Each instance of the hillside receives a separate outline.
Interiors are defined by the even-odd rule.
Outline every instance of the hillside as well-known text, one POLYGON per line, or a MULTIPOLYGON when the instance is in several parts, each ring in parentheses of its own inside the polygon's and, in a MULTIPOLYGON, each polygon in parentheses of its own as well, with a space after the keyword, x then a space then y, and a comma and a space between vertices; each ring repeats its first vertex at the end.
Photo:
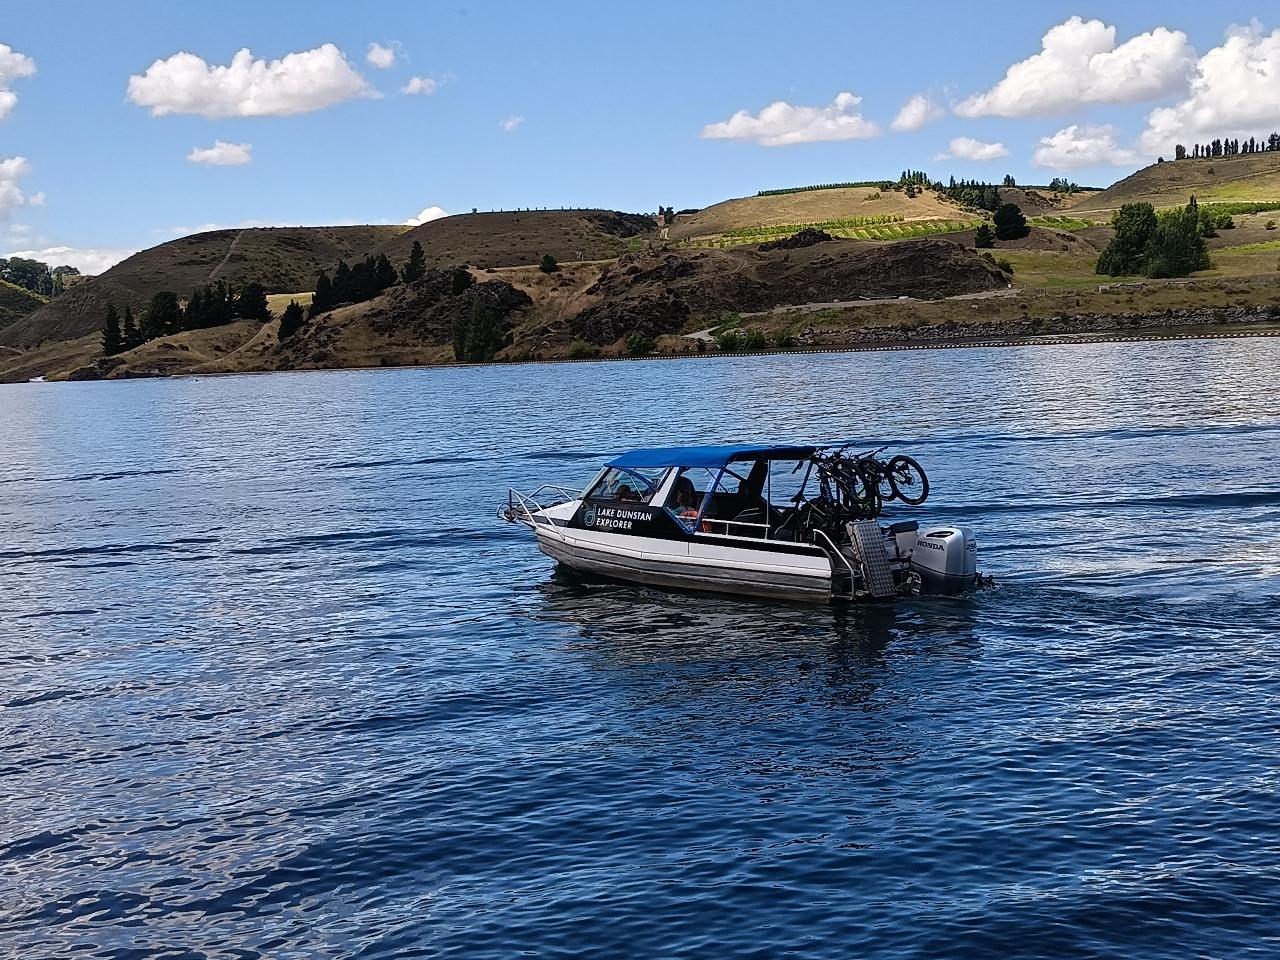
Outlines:
POLYGON ((669 237, 674 240, 720 235, 732 230, 795 224, 804 224, 851 218, 900 217, 906 219, 956 219, 962 214, 956 204, 939 201, 930 190, 912 199, 897 191, 882 191, 875 187, 814 190, 785 194, 731 199, 705 208, 695 213, 678 216, 669 229, 669 237))
POLYGON ((273 292, 311 290, 317 270, 331 266, 340 258, 361 257, 406 229, 398 226, 259 228, 205 232, 174 240, 137 253, 99 276, 79 284, 23 318, 0 329, 0 345, 27 346, 47 340, 74 339, 99 329, 107 301, 140 309, 157 291, 170 290, 184 296, 197 286, 220 278, 234 285, 257 281, 273 292))
POLYGON ((318 270, 383 251, 397 267, 406 260, 414 239, 421 240, 431 264, 466 263, 484 268, 536 263, 548 251, 559 260, 615 258, 640 239, 653 234, 656 225, 651 217, 600 210, 468 214, 445 218, 412 229, 401 226, 262 228, 212 231, 182 238, 142 251, 95 278, 78 285, 46 305, 35 304, 8 317, 0 312, 0 345, 25 348, 44 341, 74 339, 98 330, 108 300, 141 308, 157 291, 170 290, 184 296, 198 286, 220 278, 236 286, 254 280, 273 293, 311 291, 318 270))
POLYGON ((634 241, 654 236, 658 227, 652 217, 604 210, 546 210, 456 215, 434 220, 403 233, 379 247, 395 264, 405 260, 414 241, 421 241, 430 264, 464 264, 484 268, 535 264, 548 252, 559 261, 613 259, 631 248, 634 241))
POLYGON ((8 281, 0 280, 0 328, 12 323, 44 305, 48 300, 8 281))
POLYGON ((1280 151, 1231 157, 1174 161, 1150 165, 1119 181, 1103 191, 1084 195, 1067 210, 1072 215, 1108 214, 1126 203, 1147 202, 1161 208, 1186 203, 1189 196, 1194 194, 1200 202, 1255 201, 1280 200, 1280 151))
POLYGON ((1003 290, 1008 278, 976 253, 944 240, 921 240, 882 245, 830 239, 805 245, 764 250, 752 247, 628 254, 609 265, 573 262, 552 275, 531 267, 477 269, 431 268, 421 282, 396 285, 371 301, 337 308, 315 319, 287 344, 278 343, 276 323, 240 322, 222 327, 180 333, 152 341, 116 357, 103 359, 97 335, 54 342, 15 357, 0 356, 0 381, 39 376, 93 378, 452 362, 453 323, 470 315, 477 300, 493 306, 511 322, 512 343, 499 355, 505 359, 565 356, 577 340, 617 353, 627 335, 670 337, 713 324, 728 312, 768 310, 776 306, 906 296, 940 297, 1003 290))

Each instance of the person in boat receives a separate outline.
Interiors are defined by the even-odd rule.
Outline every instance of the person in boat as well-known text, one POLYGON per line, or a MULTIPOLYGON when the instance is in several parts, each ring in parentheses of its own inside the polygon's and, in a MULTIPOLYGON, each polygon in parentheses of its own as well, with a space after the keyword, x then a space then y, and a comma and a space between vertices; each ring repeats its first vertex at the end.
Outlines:
MULTIPOLYGON (((691 529, 698 516, 703 497, 696 489, 693 482, 688 476, 679 475, 673 484, 668 507, 685 525, 691 529)), ((707 505, 707 516, 712 516, 712 504, 707 505)), ((704 521, 702 528, 705 533, 711 526, 704 521)))
POLYGON ((692 480, 686 476, 679 476, 674 482, 672 490, 672 501, 669 506, 671 510, 683 519, 692 519, 697 517, 698 511, 698 496, 692 480))

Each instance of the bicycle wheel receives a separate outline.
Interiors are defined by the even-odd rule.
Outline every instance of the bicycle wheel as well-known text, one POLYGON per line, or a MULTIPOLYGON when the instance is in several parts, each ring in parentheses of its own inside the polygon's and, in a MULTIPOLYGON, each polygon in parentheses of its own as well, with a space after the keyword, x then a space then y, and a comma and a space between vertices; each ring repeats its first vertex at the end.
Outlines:
POLYGON ((887 469, 889 480, 898 499, 909 505, 919 505, 925 501, 929 492, 929 483, 926 475, 919 463, 910 457, 899 455, 888 460, 887 469))

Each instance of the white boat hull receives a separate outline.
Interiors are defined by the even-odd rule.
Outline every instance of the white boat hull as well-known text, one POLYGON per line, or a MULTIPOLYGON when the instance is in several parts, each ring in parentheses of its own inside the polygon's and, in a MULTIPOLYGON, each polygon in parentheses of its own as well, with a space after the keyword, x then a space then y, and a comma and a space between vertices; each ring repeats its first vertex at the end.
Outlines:
POLYGON ((574 570, 652 586, 690 590, 699 590, 762 598, 826 603, 832 600, 832 572, 830 560, 820 549, 791 545, 775 552, 756 548, 744 549, 712 542, 663 540, 541 524, 534 527, 541 552, 574 570))

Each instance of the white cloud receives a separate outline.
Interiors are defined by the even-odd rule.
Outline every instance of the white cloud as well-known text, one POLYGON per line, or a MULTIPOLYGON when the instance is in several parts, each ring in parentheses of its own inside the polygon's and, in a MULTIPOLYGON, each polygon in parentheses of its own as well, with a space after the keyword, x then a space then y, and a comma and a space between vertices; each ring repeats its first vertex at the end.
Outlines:
POLYGON ((849 92, 840 92, 831 104, 823 107, 795 106, 781 100, 763 108, 757 116, 741 109, 728 120, 704 126, 701 136, 706 139, 748 140, 770 147, 816 142, 871 138, 880 135, 879 127, 861 116, 855 109, 863 99, 849 92))
POLYGON ((187 160, 193 163, 205 165, 222 166, 244 165, 250 163, 252 158, 252 145, 245 143, 240 144, 217 140, 213 146, 205 148, 194 148, 187 156, 187 160))
POLYGON ((954 106, 956 114, 966 117, 991 116, 1016 117, 1043 116, 1070 110, 1082 104, 1142 102, 1171 94, 1183 88, 1194 64, 1195 54, 1185 33, 1160 27, 1116 45, 1116 27, 1075 16, 1048 31, 1042 39, 1042 52, 1011 66, 1003 79, 990 90, 973 96, 954 106))
POLYGON ((95 275, 106 270, 138 251, 131 249, 89 248, 75 248, 68 246, 53 246, 42 249, 18 250, 5 253, 5 257, 20 257, 37 260, 54 266, 67 265, 75 267, 87 275, 95 275))
POLYGON ((945 111, 925 94, 917 94, 909 99, 903 106, 891 124, 893 130, 903 132, 918 130, 929 123, 945 116, 945 111))
POLYGON ((39 191, 27 198, 26 202, 28 206, 43 207, 46 203, 46 195, 43 191, 39 191))
POLYGON ((1061 170, 1066 170, 1105 165, 1125 166, 1133 163, 1136 158, 1133 151, 1122 147, 1117 143, 1117 128, 1109 125, 1091 126, 1071 125, 1048 137, 1042 138, 1033 155, 1032 162, 1035 166, 1061 170))
POLYGON ((18 98, 9 88, 10 82, 15 79, 33 76, 36 71, 36 64, 31 58, 14 50, 6 44, 0 43, 0 120, 4 119, 16 106, 18 98))
POLYGON ((1003 143, 995 143, 985 142, 968 137, 960 137, 950 141, 948 151, 935 155, 934 160, 941 161, 956 159, 980 162, 993 160, 1008 156, 1009 152, 1003 143))
POLYGON ((431 221, 449 216, 449 214, 442 208, 436 205, 432 205, 422 209, 418 215, 402 222, 406 225, 413 226, 418 226, 431 221))
POLYGON ((511 115, 500 121, 499 125, 500 129, 507 133, 511 133, 515 131, 524 123, 525 119, 523 116, 515 115, 511 115))
POLYGON ((439 84, 436 80, 427 77, 419 76, 413 76, 408 81, 401 89, 401 93, 407 95, 420 95, 429 96, 435 93, 438 88, 439 84))
POLYGON ((228 66, 211 66, 195 54, 180 52, 152 64, 144 74, 129 77, 128 98, 137 105, 149 108, 153 117, 174 114, 196 114, 207 118, 285 116, 316 111, 360 96, 377 96, 336 45, 328 43, 311 50, 289 54, 276 61, 257 60, 247 48, 236 53, 228 66))
POLYGON ((0 160, 0 221, 4 220, 17 208, 28 202, 19 185, 19 180, 30 173, 30 165, 25 157, 17 156, 0 160))
POLYGON ((1172 153, 1174 144, 1184 142, 1189 146, 1196 141, 1218 137, 1266 134, 1280 125, 1280 29, 1266 34, 1256 22, 1250 27, 1231 27, 1222 45, 1211 50, 1198 61, 1188 97, 1174 106, 1153 109, 1140 140, 1142 148, 1150 155, 1172 153))
POLYGON ((387 69, 394 65, 397 55, 395 45, 384 45, 374 42, 369 44, 366 57, 367 62, 378 69, 387 69))

